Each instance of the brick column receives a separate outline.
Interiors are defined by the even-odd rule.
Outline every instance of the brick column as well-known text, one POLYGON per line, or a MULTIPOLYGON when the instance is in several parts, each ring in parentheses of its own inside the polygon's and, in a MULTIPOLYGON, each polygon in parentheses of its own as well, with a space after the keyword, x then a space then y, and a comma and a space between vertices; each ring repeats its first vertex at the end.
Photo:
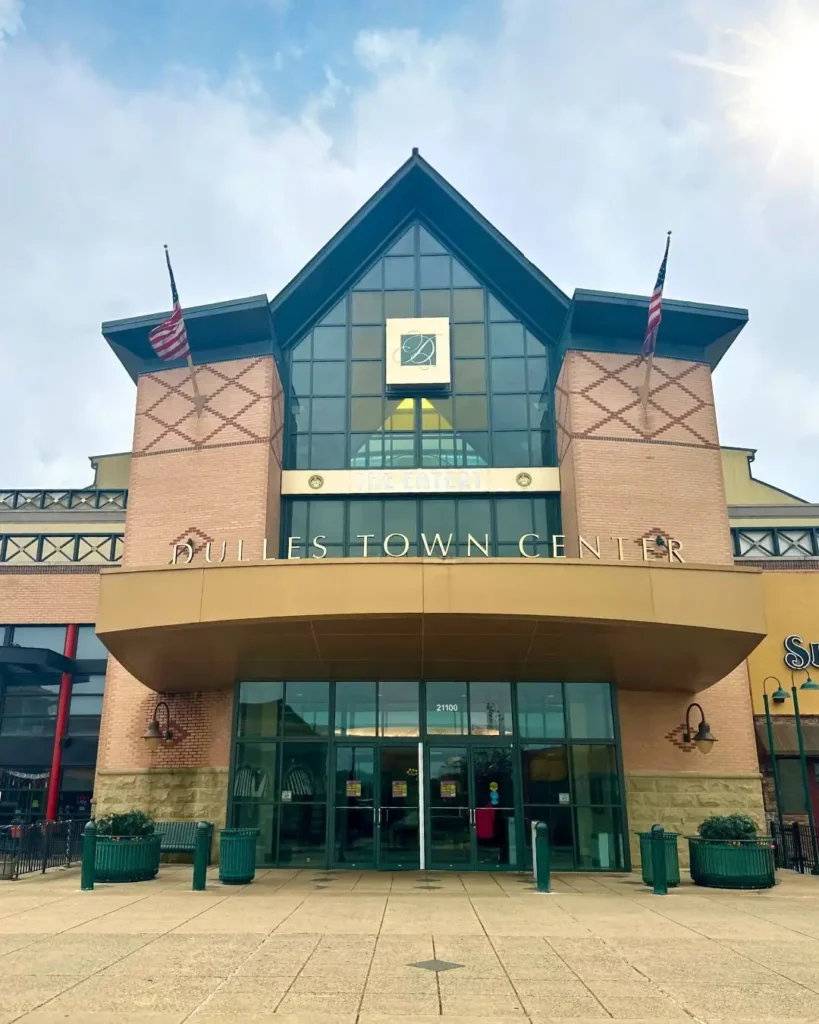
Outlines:
MULTIPOLYGON (((654 359, 651 393, 647 416, 642 409, 638 391, 645 373, 638 356, 570 350, 565 356, 555 391, 563 525, 567 554, 577 550, 578 534, 589 540, 599 536, 607 559, 618 559, 617 537, 624 537, 623 558, 628 561, 644 560, 643 537, 650 558, 668 559, 668 543, 657 546, 656 537, 678 541, 686 562, 731 565, 733 560, 710 372, 706 364, 661 358, 654 359)), ((671 829, 690 833, 710 813, 750 812, 762 825, 764 819, 746 663, 699 697, 718 743, 707 756, 682 743, 685 710, 692 697, 685 693, 633 691, 621 680, 618 691, 630 829, 646 829, 656 821, 671 829)))
MULTIPOLYGON (((168 565, 174 544, 192 541, 197 560, 203 560, 206 543, 213 542, 213 557, 217 560, 224 540, 234 561, 241 540, 245 559, 260 559, 265 536, 278 541, 283 430, 283 390, 273 357, 267 356, 197 366, 197 381, 206 405, 200 417, 195 414, 189 369, 181 368, 146 374, 139 377, 123 565, 132 566, 168 565)), ((142 738, 159 696, 142 685, 111 657, 106 685, 95 791, 95 814, 138 807, 162 819, 207 819, 220 824, 225 818, 234 690, 161 695, 169 704, 173 740, 152 754, 142 738)))

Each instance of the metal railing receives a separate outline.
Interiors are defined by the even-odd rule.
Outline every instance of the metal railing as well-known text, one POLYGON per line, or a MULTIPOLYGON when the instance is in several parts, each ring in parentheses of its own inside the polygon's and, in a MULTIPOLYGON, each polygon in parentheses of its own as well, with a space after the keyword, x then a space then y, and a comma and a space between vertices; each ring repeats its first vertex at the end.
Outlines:
POLYGON ((49 868, 67 866, 81 859, 83 821, 66 820, 53 822, 39 822, 27 824, 13 824, 0 827, 0 880, 16 880, 22 875, 45 871, 49 868))
POLYGON ((794 822, 785 824, 784 831, 780 830, 778 821, 769 821, 769 831, 775 847, 775 859, 777 868, 787 868, 799 873, 817 873, 819 868, 815 862, 811 837, 810 826, 806 823, 794 822))
POLYGON ((79 489, 29 490, 0 490, 0 514, 3 510, 24 511, 74 510, 89 511, 123 511, 127 506, 128 489, 104 489, 85 488, 79 489))
POLYGON ((0 563, 15 564, 117 564, 122 558, 123 534, 110 533, 28 533, 0 534, 0 563))
POLYGON ((765 560, 770 559, 794 559, 801 560, 819 557, 819 528, 810 526, 802 527, 782 527, 753 528, 735 527, 731 529, 735 559, 765 560))

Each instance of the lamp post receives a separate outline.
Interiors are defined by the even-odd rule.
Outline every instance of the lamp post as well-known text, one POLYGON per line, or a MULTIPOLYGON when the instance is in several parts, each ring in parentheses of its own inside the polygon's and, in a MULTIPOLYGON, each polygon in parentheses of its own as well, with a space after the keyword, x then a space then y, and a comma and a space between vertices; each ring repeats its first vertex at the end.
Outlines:
MULTIPOLYGON (((794 713, 805 800, 809 826, 813 861, 812 874, 819 874, 819 838, 817 837, 809 784, 807 761, 805 753, 797 687, 795 683, 795 671, 807 671, 807 669, 791 670, 792 680, 792 695, 794 703, 794 713)), ((799 689, 810 691, 819 690, 819 685, 814 682, 808 673, 805 681, 799 689)))
POLYGON ((770 755, 772 763, 777 819, 780 833, 779 842, 784 843, 784 821, 778 768, 777 763, 769 700, 766 683, 770 680, 777 682, 777 688, 771 696, 775 704, 783 704, 789 696, 782 686, 781 682, 776 676, 768 676, 763 681, 763 698, 770 755))
POLYGON ((694 702, 689 705, 686 711, 685 729, 683 735, 683 743, 694 743, 699 751, 706 754, 712 749, 713 745, 717 740, 712 734, 709 726, 705 718, 703 709, 699 703, 694 702), (693 708, 698 709, 701 716, 701 720, 692 741, 690 718, 690 714, 693 708))
POLYGON ((173 733, 170 727, 170 714, 168 704, 164 701, 159 701, 154 708, 152 720, 148 725, 143 738, 151 751, 155 750, 162 741, 170 741, 173 737, 173 733), (159 710, 164 707, 166 718, 166 729, 163 731, 159 723, 159 710))

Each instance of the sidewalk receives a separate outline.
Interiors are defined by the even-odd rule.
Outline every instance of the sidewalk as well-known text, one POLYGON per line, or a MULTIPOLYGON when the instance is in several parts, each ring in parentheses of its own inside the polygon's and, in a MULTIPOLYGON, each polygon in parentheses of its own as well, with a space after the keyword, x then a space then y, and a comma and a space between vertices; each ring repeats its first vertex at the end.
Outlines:
POLYGON ((553 895, 536 894, 530 879, 520 875, 261 871, 251 887, 222 887, 213 875, 205 892, 190 891, 190 866, 164 866, 155 882, 98 886, 93 893, 80 893, 76 868, 0 884, 0 1024, 19 1021, 29 1024, 181 1024, 213 1024, 235 1020, 283 1024, 425 1024, 443 1019, 450 1024, 516 1024, 689 1021, 819 1022, 819 879, 784 874, 776 890, 764 893, 719 892, 686 886, 655 898, 636 876, 556 875, 553 895), (411 965, 434 959, 454 966, 431 970, 411 965))

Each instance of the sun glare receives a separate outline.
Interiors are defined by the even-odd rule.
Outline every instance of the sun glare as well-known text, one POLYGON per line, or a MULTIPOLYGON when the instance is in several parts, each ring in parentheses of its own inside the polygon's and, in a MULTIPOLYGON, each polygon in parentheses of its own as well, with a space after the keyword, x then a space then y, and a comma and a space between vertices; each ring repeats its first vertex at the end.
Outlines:
POLYGON ((725 48, 730 51, 730 59, 684 55, 683 60, 721 75, 725 88, 725 99, 732 119, 741 133, 755 138, 769 150, 772 162, 809 160, 815 174, 819 174, 819 7, 812 3, 810 13, 800 4, 783 5, 768 26, 753 25, 727 33, 722 37, 725 48))

